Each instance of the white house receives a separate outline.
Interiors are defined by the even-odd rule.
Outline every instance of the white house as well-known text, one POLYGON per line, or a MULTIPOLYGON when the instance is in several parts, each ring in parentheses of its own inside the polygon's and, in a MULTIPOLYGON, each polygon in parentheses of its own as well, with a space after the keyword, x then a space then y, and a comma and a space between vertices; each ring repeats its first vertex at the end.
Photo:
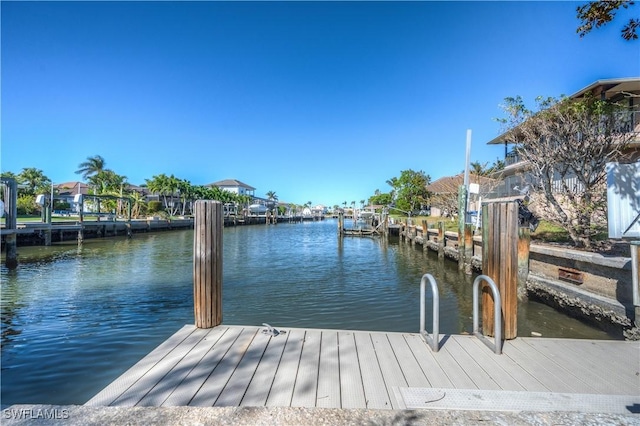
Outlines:
POLYGON ((254 196, 255 188, 240 181, 235 179, 226 179, 223 180, 206 185, 206 186, 211 187, 217 187, 223 190, 234 193, 240 195, 245 195, 254 196))

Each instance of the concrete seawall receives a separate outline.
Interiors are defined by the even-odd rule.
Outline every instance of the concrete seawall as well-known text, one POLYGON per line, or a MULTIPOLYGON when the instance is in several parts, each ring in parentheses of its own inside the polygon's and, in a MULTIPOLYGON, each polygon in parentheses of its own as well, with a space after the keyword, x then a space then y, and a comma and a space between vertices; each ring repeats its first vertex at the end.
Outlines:
MULTIPOLYGON (((640 319, 633 304, 632 261, 630 257, 618 256, 609 256, 567 248, 531 243, 530 248, 529 265, 526 284, 526 292, 529 297, 553 307, 568 315, 582 320, 609 332, 631 340, 640 340, 640 319)), ((443 257, 457 262, 459 257, 458 246, 458 234, 454 232, 444 232, 444 241, 438 239, 438 230, 430 228, 424 233, 421 226, 405 226, 399 236, 409 243, 421 245, 423 249, 441 253, 443 257)), ((470 268, 477 272, 482 272, 482 237, 474 236, 470 268)))

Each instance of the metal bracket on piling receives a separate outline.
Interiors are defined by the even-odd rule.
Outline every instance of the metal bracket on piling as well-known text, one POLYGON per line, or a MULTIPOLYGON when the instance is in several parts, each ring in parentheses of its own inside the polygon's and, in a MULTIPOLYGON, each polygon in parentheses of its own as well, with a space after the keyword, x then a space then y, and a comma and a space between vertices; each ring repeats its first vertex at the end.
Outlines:
POLYGON ((502 307, 499 289, 491 278, 485 275, 480 275, 473 281, 473 334, 477 337, 497 354, 502 354, 502 332, 503 324, 502 326, 501 307, 502 307), (494 342, 493 342, 483 335, 479 328, 479 286, 482 281, 485 281, 491 289, 494 300, 494 342))
POLYGON ((431 274, 424 274, 421 280, 420 287, 420 333, 429 345, 433 352, 438 352, 439 348, 439 295, 437 283, 431 274), (433 315, 433 328, 432 335, 431 337, 425 328, 425 308, 426 284, 427 280, 430 283, 433 295, 433 303, 432 307, 433 315))

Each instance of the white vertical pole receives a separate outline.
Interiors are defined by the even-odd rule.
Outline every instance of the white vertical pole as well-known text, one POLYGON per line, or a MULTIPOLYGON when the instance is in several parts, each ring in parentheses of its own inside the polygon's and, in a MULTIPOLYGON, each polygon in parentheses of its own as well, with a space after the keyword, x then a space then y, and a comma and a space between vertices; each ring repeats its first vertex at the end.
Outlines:
POLYGON ((470 161, 471 143, 471 133, 472 133, 471 129, 467 129, 466 138, 466 154, 465 165, 464 184, 468 192, 469 180, 470 161))

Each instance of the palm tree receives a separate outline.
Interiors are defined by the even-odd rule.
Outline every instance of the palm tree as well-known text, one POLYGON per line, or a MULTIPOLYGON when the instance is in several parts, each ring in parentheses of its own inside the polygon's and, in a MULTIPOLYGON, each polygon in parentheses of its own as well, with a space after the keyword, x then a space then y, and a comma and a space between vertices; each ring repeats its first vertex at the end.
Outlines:
POLYGON ((178 213, 179 203, 176 203, 174 199, 175 195, 179 190, 180 180, 172 174, 172 175, 167 178, 166 185, 166 192, 170 195, 171 199, 171 207, 172 205, 170 216, 174 216, 178 213))
POLYGON ((102 170, 88 178, 88 182, 93 186, 96 194, 104 194, 108 192, 115 193, 112 195, 122 196, 124 192, 124 187, 128 184, 126 176, 119 175, 111 170, 102 170))
POLYGON ((184 216, 187 203, 192 207, 194 196, 194 188, 188 180, 179 180, 178 185, 179 195, 181 200, 182 208, 182 216, 184 216))
POLYGON ((364 209, 365 202, 364 198, 363 200, 360 200, 361 208, 362 209, 364 209))
POLYGON ((167 192, 168 182, 169 177, 163 174, 153 176, 151 179, 147 179, 145 180, 148 190, 153 194, 161 195, 163 198, 165 210, 168 208, 167 192))
POLYGON ((79 169, 74 173, 82 175, 83 179, 88 179, 88 178, 97 174, 102 171, 106 170, 105 167, 106 162, 105 162, 104 158, 99 155, 96 155, 92 157, 88 157, 86 161, 83 162, 78 165, 79 169))
POLYGON ((132 191, 129 195, 132 202, 131 210, 131 214, 132 218, 136 218, 143 214, 146 208, 146 204, 145 197, 137 191, 132 191))
POLYGON ((470 172, 471 174, 477 176, 477 177, 481 176, 485 176, 489 174, 491 170, 487 168, 487 163, 481 164, 481 163, 476 161, 476 162, 469 163, 471 167, 470 172))
POLYGON ((47 176, 45 176, 42 170, 35 168, 23 168, 17 177, 17 181, 25 187, 21 192, 30 195, 36 195, 36 192, 48 193, 50 189, 51 181, 47 176))
POLYGON ((268 200, 273 201, 277 200, 278 198, 276 194, 276 192, 272 191, 268 191, 266 194, 268 200))

